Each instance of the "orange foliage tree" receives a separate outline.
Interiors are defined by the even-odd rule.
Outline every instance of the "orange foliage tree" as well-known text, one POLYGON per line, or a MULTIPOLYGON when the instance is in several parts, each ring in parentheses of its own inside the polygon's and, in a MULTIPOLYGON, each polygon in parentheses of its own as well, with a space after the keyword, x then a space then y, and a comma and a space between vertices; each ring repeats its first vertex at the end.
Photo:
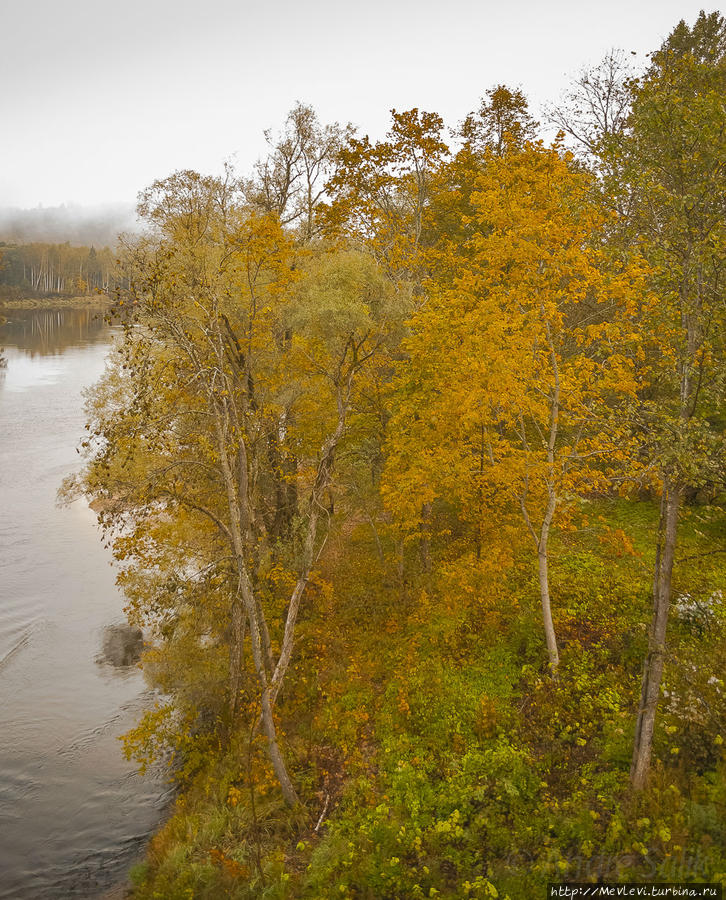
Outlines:
POLYGON ((617 265, 599 239, 607 219, 590 198, 591 178, 576 169, 558 144, 548 149, 537 143, 500 155, 489 153, 473 197, 475 227, 452 287, 431 286, 430 300, 411 320, 411 333, 404 345, 408 359, 399 366, 396 410, 390 430, 389 457, 384 492, 389 509, 412 529, 419 527, 421 501, 457 500, 465 517, 473 517, 479 542, 487 522, 489 542, 495 541, 491 517, 518 508, 536 549, 543 623, 551 671, 556 671, 559 657, 549 594, 549 536, 574 496, 603 486, 609 470, 625 460, 611 412, 620 400, 635 396, 638 337, 635 322, 642 293, 641 268, 634 263, 617 265))

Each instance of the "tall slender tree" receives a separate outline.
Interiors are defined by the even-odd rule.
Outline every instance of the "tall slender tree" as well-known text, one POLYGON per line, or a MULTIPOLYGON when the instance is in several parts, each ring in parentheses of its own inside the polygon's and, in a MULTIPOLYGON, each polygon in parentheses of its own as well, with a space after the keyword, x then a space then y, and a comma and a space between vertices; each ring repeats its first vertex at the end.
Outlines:
POLYGON ((723 479, 723 407, 726 384, 726 262, 726 21, 718 14, 701 14, 691 28, 681 21, 654 56, 645 77, 634 88, 632 110, 622 140, 615 145, 612 172, 627 192, 628 238, 646 255, 653 269, 652 286, 660 301, 644 324, 652 339, 651 390, 636 415, 640 436, 661 478, 662 498, 653 584, 653 613, 644 667, 631 770, 632 785, 639 790, 645 785, 649 768, 656 716, 666 658, 667 628, 677 550, 679 512, 686 489, 723 479))

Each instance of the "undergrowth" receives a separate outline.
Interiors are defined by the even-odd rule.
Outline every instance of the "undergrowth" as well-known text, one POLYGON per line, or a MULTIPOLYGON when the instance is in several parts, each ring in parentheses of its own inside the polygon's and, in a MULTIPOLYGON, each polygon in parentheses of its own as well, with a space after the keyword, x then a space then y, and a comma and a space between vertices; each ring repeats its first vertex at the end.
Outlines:
POLYGON ((545 670, 534 566, 526 547, 516 551, 512 566, 495 581, 474 581, 475 560, 459 566, 455 538, 431 574, 402 579, 382 564, 364 524, 345 536, 345 554, 331 539, 321 578, 308 597, 292 670, 278 705, 283 743, 305 811, 292 813, 284 807, 259 739, 236 733, 224 750, 208 751, 194 773, 187 772, 173 815, 151 842, 146 862, 133 871, 137 900, 197 898, 351 898, 372 900, 509 897, 513 900, 544 897, 548 881, 726 881, 726 727, 725 556, 722 551, 724 515, 711 506, 688 508, 677 562, 668 659, 650 783, 644 795, 632 796, 628 786, 629 765, 651 599, 652 539, 656 512, 650 503, 620 500, 587 504, 578 527, 559 536, 551 572, 555 619, 563 650, 559 676, 554 682, 545 670))

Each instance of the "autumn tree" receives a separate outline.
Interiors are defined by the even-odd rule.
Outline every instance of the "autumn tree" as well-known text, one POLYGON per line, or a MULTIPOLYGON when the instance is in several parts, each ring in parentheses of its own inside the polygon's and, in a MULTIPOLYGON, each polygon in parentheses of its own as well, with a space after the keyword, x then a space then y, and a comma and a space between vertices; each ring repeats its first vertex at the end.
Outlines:
POLYGON ((527 100, 523 92, 519 89, 500 84, 488 90, 481 100, 479 108, 466 117, 459 130, 459 135, 470 152, 479 155, 489 152, 500 157, 514 145, 522 147, 524 143, 535 139, 538 125, 530 113, 527 100))
POLYGON ((549 537, 570 496, 597 488, 618 450, 608 423, 613 402, 634 394, 632 355, 636 350, 631 322, 639 289, 639 269, 614 266, 598 237, 606 217, 589 199, 590 177, 572 170, 571 159, 561 148, 527 144, 524 149, 499 156, 491 152, 473 198, 476 227, 453 287, 433 291, 428 304, 411 319, 411 337, 403 344, 409 358, 400 368, 397 411, 391 426, 390 457, 385 488, 389 508, 415 525, 416 514, 411 497, 458 499, 479 522, 491 521, 494 511, 519 510, 536 552, 543 623, 551 671, 555 672, 559 659, 549 591, 549 537))
POLYGON ((419 295, 425 272, 422 250, 425 244, 425 215, 432 198, 436 171, 449 151, 442 137, 443 121, 439 115, 414 108, 403 112, 391 111, 392 123, 385 141, 371 142, 367 135, 361 139, 351 137, 340 153, 338 170, 327 186, 332 200, 321 209, 321 219, 328 233, 344 237, 364 248, 385 266, 394 280, 408 286, 413 295, 419 295))
POLYGON ((309 105, 298 103, 289 113, 280 134, 276 135, 270 130, 264 132, 269 149, 268 155, 256 164, 253 177, 244 181, 245 194, 249 202, 267 212, 277 215, 284 226, 293 227, 302 240, 309 241, 318 233, 316 209, 326 196, 326 185, 337 171, 341 150, 353 132, 352 126, 342 126, 337 123, 322 126, 313 108, 309 105))
POLYGON ((442 161, 436 172, 426 223, 428 234, 426 253, 427 273, 440 285, 456 277, 463 258, 471 252, 471 238, 478 228, 473 196, 478 189, 478 181, 486 169, 489 159, 522 149, 525 143, 535 139, 538 125, 530 113, 527 100, 523 92, 500 84, 486 92, 477 109, 468 114, 456 133, 460 145, 457 151, 442 161))
POLYGON ((91 293, 95 291, 108 291, 115 283, 115 262, 113 254, 107 247, 97 252, 94 247, 72 246, 68 242, 61 244, 40 243, 26 244, 5 244, 5 265, 0 271, 0 292, 7 294, 18 293, 35 296, 91 293))
MULTIPOLYGON (((345 433, 356 379, 386 337, 388 287, 371 259, 320 255, 306 264, 276 217, 246 208, 233 178, 205 178, 193 172, 178 172, 144 192, 139 212, 154 228, 151 234, 127 248, 126 264, 137 328, 128 328, 123 357, 133 386, 127 414, 120 412, 113 380, 99 396, 89 449, 92 457, 83 485, 87 493, 107 502, 107 522, 117 526, 117 553, 154 571, 153 549, 170 527, 191 532, 195 518, 205 523, 189 562, 204 574, 215 604, 224 617, 223 635, 228 648, 228 695, 230 724, 238 718, 245 665, 245 645, 249 645, 257 700, 270 758, 288 804, 298 802, 279 747, 273 709, 292 656, 297 615, 321 545, 320 525, 327 523, 322 496, 330 484, 337 450, 345 433), (292 449, 299 464, 294 475, 302 500, 294 531, 284 543, 273 525, 277 458, 269 453, 270 422, 277 428, 276 445, 292 449), (288 572, 280 583, 291 585, 285 603, 273 587, 280 565, 288 572), (296 413, 280 432, 282 409, 293 409, 296 413)), ((153 592, 136 592, 147 611, 154 612, 153 592)))
MULTIPOLYGON (((429 242, 427 219, 436 189, 438 172, 449 151, 442 137, 443 121, 439 115, 414 108, 403 112, 391 110, 391 126, 384 141, 372 142, 368 136, 361 138, 351 137, 340 152, 336 174, 328 184, 329 201, 321 206, 319 221, 330 239, 368 254, 383 268, 395 290, 401 310, 420 304, 425 298, 423 284, 428 274, 426 253, 429 242)), ((385 386, 390 379, 390 359, 380 356, 378 365, 367 372, 367 388, 360 394, 364 404, 357 421, 368 423, 359 446, 366 457, 358 472, 369 471, 371 489, 363 489, 364 480, 351 472, 350 486, 361 500, 361 512, 371 525, 380 549, 375 520, 380 510, 377 485, 382 465, 385 432, 389 414, 384 400, 385 386)))

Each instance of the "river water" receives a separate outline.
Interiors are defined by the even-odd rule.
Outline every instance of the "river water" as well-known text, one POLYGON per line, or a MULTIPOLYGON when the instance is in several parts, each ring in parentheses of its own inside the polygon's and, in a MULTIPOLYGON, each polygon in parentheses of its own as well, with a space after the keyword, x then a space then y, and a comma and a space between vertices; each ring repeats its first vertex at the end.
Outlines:
POLYGON ((104 627, 123 621, 123 599, 116 587, 109 554, 102 544, 93 513, 82 499, 63 509, 56 506, 56 492, 63 478, 80 465, 76 448, 82 436, 84 420, 81 391, 100 376, 113 335, 97 309, 5 311, 10 322, 0 327, 0 343, 8 364, 0 373, 0 899, 27 900, 97 897, 124 878, 126 870, 137 859, 150 832, 158 825, 169 798, 169 786, 160 774, 140 777, 123 757, 118 736, 130 728, 153 699, 137 667, 115 668, 100 658, 104 627))

